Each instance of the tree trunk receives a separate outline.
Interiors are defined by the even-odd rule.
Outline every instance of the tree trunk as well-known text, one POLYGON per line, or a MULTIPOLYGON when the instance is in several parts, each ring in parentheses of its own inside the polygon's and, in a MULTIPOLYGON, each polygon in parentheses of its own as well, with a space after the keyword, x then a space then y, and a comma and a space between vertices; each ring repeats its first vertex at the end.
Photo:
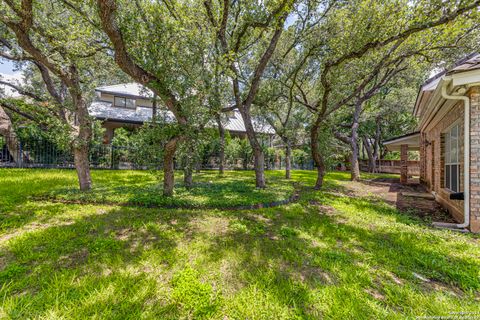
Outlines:
POLYGON ((83 191, 87 191, 91 189, 91 184, 92 184, 90 172, 88 154, 89 156, 89 150, 88 146, 80 147, 82 146, 75 146, 74 149, 74 162, 78 178, 80 190, 83 191))
POLYGON ((216 119, 218 127, 220 140, 219 143, 219 174, 222 175, 224 174, 225 154, 225 130, 221 122, 220 116, 221 115, 217 114, 216 119))
POLYGON ((185 158, 184 169, 184 184, 186 189, 189 190, 192 188, 193 182, 193 178, 192 161, 191 157, 187 155, 185 158))
POLYGON ((248 168, 248 155, 249 154, 245 153, 244 152, 242 162, 242 166, 243 170, 247 170, 248 168))
POLYGON ((13 128, 10 117, 8 115, 0 105, 0 135, 5 137, 7 147, 10 154, 12 158, 17 165, 21 165, 20 164, 22 160, 22 156, 20 153, 19 145, 20 145, 16 135, 13 128))
POLYGON ((363 140, 361 145, 362 153, 362 159, 365 159, 366 158, 365 153, 365 146, 363 142, 363 140))
POLYGON ((195 169, 196 173, 200 173, 201 171, 201 161, 200 157, 196 157, 195 164, 195 169))
POLYGON ((360 180, 359 156, 358 139, 358 134, 359 120, 361 111, 362 103, 360 102, 356 102, 352 126, 351 131, 350 143, 351 147, 351 180, 356 181, 360 180))
POLYGON ((285 138, 285 177, 286 179, 290 179, 291 177, 291 145, 287 138, 286 140, 285 138))
POLYGON ((265 162, 264 155, 263 151, 261 147, 258 147, 254 149, 254 166, 256 181, 256 187, 259 188, 265 188, 266 186, 264 171, 264 164, 265 162))
POLYGON ((318 137, 320 124, 322 119, 319 116, 316 121, 313 125, 310 132, 310 140, 312 157, 314 161, 314 163, 317 168, 317 177, 316 182, 314 188, 315 190, 319 190, 323 187, 323 182, 326 170, 324 160, 322 155, 319 149, 318 137))
POLYGON ((157 97, 156 93, 153 94, 152 109, 152 117, 151 119, 153 123, 155 123, 157 119, 157 97))
POLYGON ((376 166, 380 151, 381 128, 380 118, 377 117, 376 126, 375 138, 373 154, 373 171, 371 171, 375 173, 378 171, 376 166))
POLYGON ((366 136, 364 136, 363 139, 364 145, 368 158, 368 170, 371 174, 375 169, 375 160, 374 160, 372 147, 366 136))
POLYGON ((252 120, 250 114, 249 108, 244 107, 240 107, 239 109, 243 119, 245 126, 248 139, 253 150, 254 158, 254 166, 256 181, 256 188, 265 188, 266 184, 265 180, 264 167, 265 163, 264 154, 261 146, 257 139, 256 134, 253 127, 252 120))
POLYGON ((177 146, 178 141, 181 138, 177 136, 170 139, 165 146, 164 157, 164 165, 163 194, 165 196, 172 196, 174 188, 174 158, 177 146))
POLYGON ((92 183, 90 171, 89 154, 89 146, 92 135, 92 128, 85 101, 79 89, 71 88, 70 91, 76 111, 76 128, 77 134, 73 142, 74 160, 76 170, 79 181, 80 190, 85 191, 90 190, 92 183))

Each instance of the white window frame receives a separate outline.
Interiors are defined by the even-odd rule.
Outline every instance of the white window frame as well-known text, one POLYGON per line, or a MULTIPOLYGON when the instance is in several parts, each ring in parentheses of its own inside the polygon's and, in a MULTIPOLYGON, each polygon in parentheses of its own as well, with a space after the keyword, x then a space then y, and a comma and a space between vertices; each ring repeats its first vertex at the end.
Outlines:
POLYGON ((444 184, 446 189, 452 192, 460 192, 460 148, 461 144, 460 135, 460 123, 455 123, 445 132, 444 165, 444 184), (456 171, 456 179, 453 177, 452 172, 456 171), (454 182, 456 187, 454 189, 454 182))
POLYGON ((114 100, 113 103, 114 107, 131 109, 135 109, 136 107, 136 100, 134 99, 129 98, 120 96, 114 96, 114 100), (123 103, 121 104, 117 104, 117 99, 119 99, 123 100, 123 103), (132 102, 131 106, 127 106, 127 100, 129 100, 132 102))

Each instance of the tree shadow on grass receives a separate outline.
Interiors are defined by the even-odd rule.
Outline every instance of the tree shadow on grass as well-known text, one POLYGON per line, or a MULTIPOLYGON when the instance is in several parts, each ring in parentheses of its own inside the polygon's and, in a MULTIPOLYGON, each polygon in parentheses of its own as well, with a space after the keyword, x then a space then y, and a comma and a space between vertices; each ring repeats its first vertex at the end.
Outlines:
MULTIPOLYGON (((396 291, 399 297, 407 289, 414 295, 430 295, 448 293, 459 302, 464 296, 473 301, 472 292, 477 292, 480 287, 480 282, 476 276, 480 263, 471 259, 442 251, 441 247, 428 245, 436 236, 424 232, 420 226, 414 230, 403 229, 377 230, 345 223, 344 218, 319 212, 316 206, 298 204, 306 210, 296 209, 297 217, 292 217, 292 207, 265 210, 260 213, 237 213, 235 222, 227 233, 212 238, 204 259, 206 264, 218 263, 233 254, 238 260, 229 272, 235 275, 244 286, 236 294, 249 290, 254 286, 274 295, 279 304, 287 306, 298 316, 309 317, 325 316, 325 310, 316 309, 317 302, 312 295, 313 291, 334 289, 328 292, 339 292, 349 287, 361 287, 360 292, 344 292, 344 299, 352 298, 351 307, 361 314, 368 314, 374 317, 382 317, 384 312, 392 314, 401 312, 412 313, 412 307, 394 299, 389 300, 389 295, 396 291), (414 272, 430 278, 428 284, 416 279, 414 272), (410 288, 403 289, 406 282, 410 288)), ((332 307, 333 317, 350 308, 346 301, 344 310, 332 307)), ((435 305, 426 305, 427 311, 436 312, 435 305)))
MULTIPOLYGON (((415 306, 402 295, 406 289, 414 298, 434 294, 415 280, 411 274, 415 272, 462 289, 462 293, 479 290, 477 271, 480 266, 476 260, 446 252, 435 242, 442 239, 417 221, 406 219, 394 209, 385 211, 389 207, 379 202, 368 203, 363 199, 355 199, 319 192, 308 193, 301 202, 283 207, 243 211, 159 210, 135 208, 116 208, 75 219, 71 225, 52 226, 11 239, 2 249, 3 266, 0 270, 0 282, 7 283, 0 291, 0 295, 5 297, 4 310, 13 317, 22 318, 69 313, 112 318, 156 318, 205 317, 212 314, 237 318, 275 317, 280 318, 347 318, 354 314, 378 318, 403 313, 413 315, 415 306), (329 205, 332 199, 354 207, 360 212, 368 211, 396 219, 392 229, 366 223, 356 224, 340 212, 328 212, 317 204, 329 205), (189 264, 199 273, 198 277, 182 271, 189 264), (199 313, 197 305, 200 300, 203 304, 206 313, 199 313)), ((418 305, 429 313, 437 312, 435 304, 418 305)))
MULTIPOLYGON (((337 247, 337 242, 340 235, 333 231, 336 225, 329 216, 320 215, 312 209, 302 210, 301 205, 293 205, 298 208, 278 208, 265 210, 260 213, 251 213, 245 212, 235 214, 237 220, 232 223, 229 231, 219 236, 210 238, 210 244, 205 253, 203 264, 227 263, 232 254, 236 260, 229 270, 222 276, 228 280, 233 274, 242 285, 235 294, 240 295, 255 289, 271 296, 276 303, 287 308, 290 312, 288 317, 317 318, 325 311, 318 308, 313 292, 329 287, 344 286, 343 280, 338 274, 338 269, 352 271, 356 269, 357 253, 343 250, 337 247), (322 234, 321 239, 309 236, 314 234, 322 234), (292 214, 292 209, 298 216, 292 214)), ((364 294, 363 301, 355 307, 361 309, 367 314, 380 315, 378 310, 368 307, 368 294, 364 294)), ((252 317, 247 306, 243 311, 235 315, 239 318, 252 317)))
POLYGON ((266 204, 287 199, 294 194, 294 188, 292 182, 283 181, 278 178, 273 178, 271 184, 265 189, 256 189, 254 181, 246 180, 234 180, 202 181, 194 183, 193 188, 189 191, 180 183, 176 183, 174 196, 168 197, 163 196, 161 186, 157 184, 144 185, 140 186, 135 185, 121 186, 95 186, 90 192, 80 192, 73 188, 59 189, 50 192, 47 198, 62 201, 72 201, 82 203, 98 203, 130 205, 148 207, 162 207, 171 208, 182 207, 193 208, 197 207, 210 208, 227 208, 260 204, 266 204))
POLYGON ((70 225, 50 227, 21 235, 9 240, 1 249, 0 257, 4 258, 0 272, 0 282, 6 284, 1 290, 3 296, 13 298, 15 306, 11 310, 12 316, 23 318, 45 314, 53 309, 60 293, 64 303, 77 303, 70 300, 80 298, 78 311, 82 306, 95 309, 85 296, 94 295, 98 291, 106 290, 105 298, 99 297, 100 303, 106 310, 129 311, 128 303, 138 298, 134 305, 141 306, 153 297, 147 295, 131 297, 132 291, 144 292, 138 284, 130 287, 129 283, 147 283, 153 296, 157 283, 149 276, 153 272, 160 272, 167 277, 173 265, 178 263, 177 241, 185 231, 191 217, 200 215, 196 212, 144 210, 123 208, 108 211, 104 213, 80 218, 70 225), (125 300, 114 293, 122 290, 129 298, 125 300), (154 253, 154 262, 148 262, 151 257, 148 253, 154 253))
MULTIPOLYGON (((346 222, 340 215, 332 215, 333 222, 346 234, 360 243, 362 249, 375 253, 375 263, 389 267, 391 271, 411 279, 413 272, 423 273, 431 278, 460 288, 466 291, 480 289, 480 280, 472 271, 480 269, 480 263, 467 257, 460 257, 444 250, 440 247, 444 242, 456 238, 449 235, 448 231, 441 235, 441 231, 432 229, 430 225, 417 216, 408 214, 390 206, 381 200, 374 201, 363 198, 342 198, 336 200, 352 206, 359 212, 372 212, 368 217, 373 220, 371 224, 365 223, 346 222), (382 219, 386 219, 385 224, 381 223, 382 219)), ((475 235, 458 235, 467 239, 474 241, 475 235)), ((451 243, 449 249, 456 248, 457 244, 451 243)), ((459 251, 463 251, 466 244, 462 244, 459 251)), ((451 253, 455 253, 454 249, 451 253)))

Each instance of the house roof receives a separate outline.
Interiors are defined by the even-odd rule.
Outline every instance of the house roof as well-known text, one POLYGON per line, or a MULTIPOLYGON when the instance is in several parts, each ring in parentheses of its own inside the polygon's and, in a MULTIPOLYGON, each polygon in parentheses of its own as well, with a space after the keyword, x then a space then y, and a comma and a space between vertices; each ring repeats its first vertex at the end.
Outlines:
MULTIPOLYGON (((150 120, 152 116, 152 108, 138 106, 134 109, 123 108, 115 107, 110 102, 102 101, 95 101, 88 107, 89 115, 101 120, 108 120, 118 122, 130 123, 137 124, 142 124, 145 122, 150 120)), ((174 120, 173 114, 165 112, 164 116, 168 119, 169 122, 174 120)))
POLYGON ((153 92, 149 89, 137 83, 126 83, 124 84, 119 84, 99 87, 95 89, 97 91, 111 94, 131 97, 142 98, 153 98, 153 92))
POLYGON ((454 67, 447 72, 448 75, 473 70, 480 69, 480 54, 476 53, 474 53, 457 62, 454 67))
MULTIPOLYGON (((101 101, 95 101, 88 107, 89 115, 100 120, 106 120, 129 124, 142 124, 151 119, 153 109, 148 107, 142 107, 138 106, 134 109, 114 107, 111 102, 101 101)), ((239 110, 235 110, 232 116, 228 117, 224 124, 224 127, 227 131, 245 133, 246 131, 245 126, 239 110)), ((254 129, 258 133, 273 134, 275 133, 272 127, 259 121, 253 120, 254 129)), ((166 122, 173 122, 175 118, 173 114, 170 111, 158 110, 158 116, 163 118, 166 122)), ((209 126, 214 127, 213 123, 209 126)))
POLYGON ((473 53, 455 62, 452 67, 439 72, 432 77, 425 81, 421 88, 422 91, 430 91, 435 90, 438 84, 441 80, 442 76, 451 74, 464 72, 477 69, 480 69, 480 54, 476 53, 473 53))
POLYGON ((430 78, 420 87, 415 104, 413 112, 415 116, 420 117, 422 116, 421 111, 421 107, 427 104, 440 84, 446 76, 450 76, 463 74, 480 69, 480 53, 472 53, 464 58, 459 60, 450 68, 442 71, 438 73, 434 76, 430 78))

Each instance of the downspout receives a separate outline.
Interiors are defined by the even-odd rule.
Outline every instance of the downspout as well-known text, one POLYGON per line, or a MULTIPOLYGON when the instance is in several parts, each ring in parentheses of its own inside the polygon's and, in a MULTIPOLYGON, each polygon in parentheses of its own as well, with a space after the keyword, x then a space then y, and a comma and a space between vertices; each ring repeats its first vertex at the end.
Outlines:
POLYGON ((447 86, 451 83, 452 79, 451 77, 445 77, 441 90, 442 98, 449 100, 456 100, 464 102, 464 222, 460 224, 448 224, 442 223, 441 226, 448 227, 448 226, 462 229, 468 227, 470 223, 470 101, 469 97, 462 95, 466 92, 465 88, 458 91, 460 95, 449 95, 447 92, 447 86))

